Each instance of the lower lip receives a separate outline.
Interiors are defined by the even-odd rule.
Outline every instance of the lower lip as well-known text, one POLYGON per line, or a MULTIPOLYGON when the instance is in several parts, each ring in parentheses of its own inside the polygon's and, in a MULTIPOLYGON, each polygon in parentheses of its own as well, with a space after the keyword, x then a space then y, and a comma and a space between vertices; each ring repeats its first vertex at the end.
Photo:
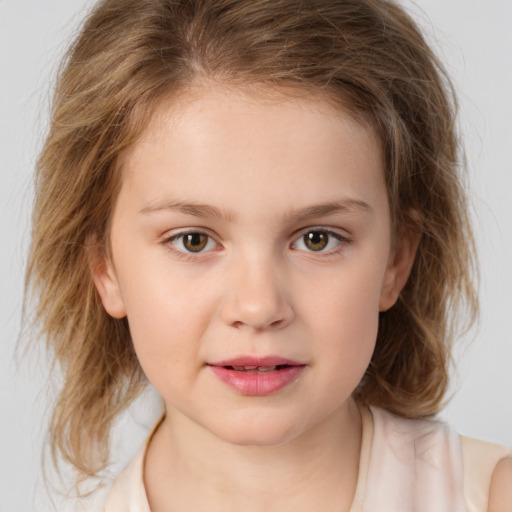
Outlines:
POLYGON ((242 394, 250 396, 266 396, 277 392, 298 379, 305 367, 304 365, 288 366, 284 369, 266 372, 251 373, 229 369, 225 367, 213 366, 209 366, 218 378, 242 394))

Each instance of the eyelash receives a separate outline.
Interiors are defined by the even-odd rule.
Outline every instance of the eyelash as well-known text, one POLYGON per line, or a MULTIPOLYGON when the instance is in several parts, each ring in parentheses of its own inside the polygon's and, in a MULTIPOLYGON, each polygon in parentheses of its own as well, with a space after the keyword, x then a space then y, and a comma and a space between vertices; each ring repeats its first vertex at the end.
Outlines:
MULTIPOLYGON (((350 239, 331 229, 320 226, 315 226, 301 230, 299 235, 295 237, 293 242, 290 247, 294 250, 298 250, 310 254, 335 255, 342 251, 345 246, 351 242, 350 239), (327 244, 331 243, 331 237, 338 241, 336 247, 326 251, 322 249, 318 251, 310 250, 297 249, 296 246, 299 242, 305 244, 304 237, 312 233, 323 233, 327 235, 327 244)), ((194 260, 198 257, 212 251, 213 249, 206 250, 202 249, 198 252, 177 249, 173 243, 183 239, 188 235, 203 235, 207 237, 205 248, 209 243, 213 242, 217 248, 223 247, 213 237, 204 231, 198 229, 196 230, 189 230, 175 234, 167 238, 162 242, 172 252, 184 260, 194 260)))
POLYGON ((180 250, 174 246, 174 242, 181 240, 183 241, 187 235, 203 235, 207 237, 206 247, 211 241, 215 244, 217 248, 222 247, 212 236, 205 232, 199 229, 194 230, 189 230, 178 233, 166 238, 163 242, 164 244, 172 253, 185 260, 195 260, 199 256, 203 255, 208 252, 211 252, 212 248, 207 251, 202 250, 196 252, 192 251, 180 250))
MULTIPOLYGON (((309 254, 319 254, 328 256, 337 254, 343 250, 345 246, 352 241, 338 232, 331 229, 320 226, 314 226, 301 230, 300 234, 291 245, 292 249, 299 243, 305 244, 305 236, 314 233, 322 233, 327 235, 327 245, 331 242, 330 238, 334 238, 338 243, 335 247, 328 250, 321 250, 317 251, 311 250, 305 250, 303 251, 309 254)), ((295 250, 301 250, 300 248, 295 250)))

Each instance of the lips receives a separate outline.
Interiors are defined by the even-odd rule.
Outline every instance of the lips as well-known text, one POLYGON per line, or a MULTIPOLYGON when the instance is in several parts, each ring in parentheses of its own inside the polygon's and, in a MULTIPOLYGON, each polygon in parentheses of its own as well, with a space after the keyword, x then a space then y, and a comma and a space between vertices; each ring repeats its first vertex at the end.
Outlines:
POLYGON ((247 356, 243 356, 227 360, 223 360, 218 362, 210 363, 211 366, 221 367, 262 367, 287 366, 302 366, 305 364, 293 360, 276 356, 265 356, 261 357, 247 356))
POLYGON ((232 369, 236 371, 242 371, 250 373, 257 373, 255 372, 263 373, 283 369, 287 367, 287 365, 279 365, 275 366, 266 367, 260 366, 237 366, 233 367, 231 366, 227 366, 228 369, 232 369))
POLYGON ((219 379, 230 387, 244 395, 255 396, 263 396, 275 393, 297 380, 304 370, 306 365, 300 362, 276 356, 256 357, 246 356, 233 359, 216 362, 208 365, 219 379))

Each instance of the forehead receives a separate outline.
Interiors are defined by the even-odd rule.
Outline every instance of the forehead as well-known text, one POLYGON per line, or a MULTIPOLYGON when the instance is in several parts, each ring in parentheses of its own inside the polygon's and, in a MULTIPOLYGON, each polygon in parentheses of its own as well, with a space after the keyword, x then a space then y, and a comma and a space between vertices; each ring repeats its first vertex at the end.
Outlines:
POLYGON ((156 110, 149 125, 137 143, 126 152, 123 161, 125 187, 135 188, 149 196, 167 193, 200 195, 211 201, 224 201, 226 192, 221 189, 223 184, 246 201, 256 195, 280 195, 283 202, 303 202, 316 199, 313 192, 337 196, 337 191, 356 195, 371 187, 371 182, 384 186, 381 145, 375 133, 369 126, 343 111, 335 108, 324 98, 293 94, 288 91, 265 91, 251 92, 216 87, 207 89, 195 90, 190 94, 162 103, 156 110))
MULTIPOLYGON (((277 117, 282 117, 281 133, 287 132, 291 135, 301 129, 306 137, 309 125, 309 139, 314 141, 311 132, 330 131, 335 136, 334 132, 341 121, 356 131, 367 136, 381 148, 380 139, 369 116, 364 112, 356 111, 342 95, 294 85, 280 85, 273 87, 266 84, 252 84, 231 86, 221 83, 208 83, 204 84, 193 84, 184 91, 178 91, 156 102, 156 106, 146 109, 152 112, 147 119, 139 137, 120 157, 133 157, 133 149, 161 136, 163 127, 183 127, 200 120, 204 123, 210 122, 211 135, 215 135, 226 122, 240 120, 250 129, 257 129, 256 122, 261 121, 268 128, 275 126, 277 117), (311 114, 316 114, 316 125, 311 125, 311 114), (294 111, 296 124, 288 123, 294 111), (287 110, 288 117, 281 116, 287 110)), ((254 139, 255 144, 261 139, 254 139)))

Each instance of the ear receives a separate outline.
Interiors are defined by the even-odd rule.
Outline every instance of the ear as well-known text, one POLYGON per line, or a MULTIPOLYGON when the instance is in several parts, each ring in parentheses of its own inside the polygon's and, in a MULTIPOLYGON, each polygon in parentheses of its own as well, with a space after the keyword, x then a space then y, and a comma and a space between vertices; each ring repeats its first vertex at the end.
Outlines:
POLYGON ((396 302, 409 277, 415 258, 421 235, 416 229, 410 227, 403 230, 395 242, 395 246, 391 251, 383 282, 379 304, 379 310, 382 312, 391 308, 396 302))
POLYGON ((126 312, 119 285, 111 259, 104 252, 99 250, 96 246, 88 244, 87 248, 88 252, 89 264, 94 283, 100 297, 103 305, 108 314, 115 318, 125 318, 126 312))

